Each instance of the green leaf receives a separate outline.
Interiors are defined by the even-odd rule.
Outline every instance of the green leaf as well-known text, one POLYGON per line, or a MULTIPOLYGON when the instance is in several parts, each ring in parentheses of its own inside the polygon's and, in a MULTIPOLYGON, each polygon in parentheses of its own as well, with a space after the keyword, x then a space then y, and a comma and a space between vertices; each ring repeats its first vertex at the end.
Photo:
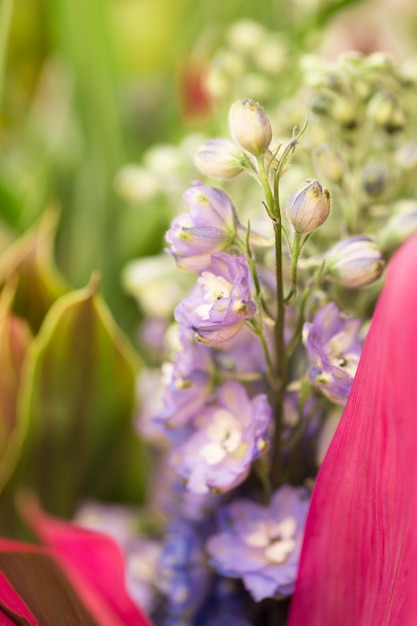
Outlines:
POLYGON ((111 317, 109 312, 97 291, 99 281, 94 276, 87 288, 65 295, 55 303, 47 315, 38 335, 33 342, 29 355, 20 409, 22 420, 28 424, 28 437, 24 460, 23 483, 36 489, 45 507, 50 511, 64 516, 70 514, 76 502, 87 495, 105 497, 110 476, 112 484, 119 476, 121 482, 132 479, 125 472, 134 473, 134 488, 136 501, 142 497, 141 466, 144 461, 140 441, 132 431, 132 417, 135 405, 135 381, 137 365, 133 352, 111 317), (129 449, 124 456, 120 448, 127 440, 129 449), (132 463, 132 444, 134 448, 134 458, 132 463), (127 471, 125 462, 131 463, 127 471))
POLYGON ((14 312, 28 321, 34 332, 38 330, 46 313, 54 301, 69 290, 68 285, 58 271, 53 260, 53 241, 57 223, 57 213, 47 212, 40 221, 29 231, 12 245, 3 255, 0 260, 0 289, 10 278, 17 279, 17 286, 13 306, 14 312))
POLYGON ((0 490, 8 479, 16 463, 21 446, 22 430, 18 421, 16 408, 19 388, 26 352, 32 340, 32 335, 26 322, 10 313, 10 307, 13 295, 13 288, 9 286, 1 293, 0 304, 0 439, 0 490))

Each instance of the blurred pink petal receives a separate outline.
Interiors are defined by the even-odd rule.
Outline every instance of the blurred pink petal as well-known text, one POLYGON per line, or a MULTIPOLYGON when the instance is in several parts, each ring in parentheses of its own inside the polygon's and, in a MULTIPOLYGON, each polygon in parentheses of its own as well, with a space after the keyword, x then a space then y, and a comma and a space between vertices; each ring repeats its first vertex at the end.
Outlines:
POLYGON ((415 626, 417 620, 417 236, 406 242, 390 263, 385 286, 377 306, 345 412, 318 477, 308 518, 297 583, 288 626, 415 626))
POLYGON ((58 519, 47 514, 34 502, 26 500, 22 506, 26 520, 40 539, 52 550, 80 597, 100 626, 152 626, 150 621, 138 608, 126 591, 125 580, 125 563, 121 552, 117 545, 106 535, 88 530, 58 519))

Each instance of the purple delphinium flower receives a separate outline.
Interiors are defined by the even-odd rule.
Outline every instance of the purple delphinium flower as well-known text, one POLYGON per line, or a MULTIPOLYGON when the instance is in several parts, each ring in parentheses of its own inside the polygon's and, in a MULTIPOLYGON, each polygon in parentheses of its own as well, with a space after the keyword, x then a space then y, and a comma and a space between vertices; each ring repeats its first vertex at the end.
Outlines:
POLYGON ((187 480, 187 488, 196 493, 206 493, 211 490, 221 492, 229 490, 242 483, 249 473, 252 461, 266 451, 266 439, 271 417, 271 409, 265 394, 260 394, 250 399, 245 389, 241 384, 234 381, 227 381, 217 391, 214 404, 201 410, 193 422, 194 430, 184 444, 175 450, 172 459, 180 475, 187 480))
POLYGON ((229 197, 219 189, 198 185, 186 191, 184 197, 189 205, 189 213, 182 214, 176 217, 172 222, 170 230, 166 234, 166 241, 171 244, 171 251, 179 267, 184 269, 197 271, 210 264, 210 254, 224 249, 232 242, 238 225, 238 221, 235 209, 229 197))
POLYGON ((214 535, 207 541, 207 549, 213 565, 222 575, 242 579, 245 586, 257 602, 265 598, 291 594, 294 587, 305 522, 309 503, 308 492, 303 488, 284 485, 273 496, 269 505, 265 507, 248 500, 236 500, 219 512, 220 533, 214 535))
POLYGON ((246 319, 253 317, 256 311, 256 306, 251 297, 249 268, 244 255, 234 256, 223 253, 216 253, 211 255, 211 265, 199 273, 197 283, 191 290, 187 298, 178 305, 175 311, 175 318, 178 323, 194 330, 199 342, 215 345, 228 340, 238 332, 246 319))
POLYGON ((194 615, 200 608, 209 592, 211 575, 207 567, 204 550, 205 530, 201 525, 195 525, 184 519, 178 518, 170 521, 165 536, 159 567, 159 586, 166 596, 166 605, 164 611, 164 623, 180 624, 189 623, 194 615))
POLYGON ((211 392, 211 374, 212 362, 210 350, 195 341, 193 333, 187 329, 182 328, 179 335, 180 348, 173 357, 173 361, 163 366, 163 379, 164 387, 162 395, 162 408, 154 418, 157 423, 162 424, 168 428, 178 428, 186 425, 188 421, 205 403, 211 392))
POLYGON ((252 374, 254 378, 261 378, 267 370, 267 365, 264 352, 260 341, 249 328, 243 326, 239 333, 226 342, 217 347, 214 351, 213 358, 220 369, 226 372, 234 372, 251 381, 252 374))
POLYGON ((338 310, 334 303, 329 303, 320 309, 316 314, 312 322, 305 322, 303 329, 303 341, 307 349, 309 357, 313 364, 309 374, 310 382, 320 389, 329 399, 338 404, 344 404, 347 400, 360 358, 361 346, 359 335, 361 320, 356 318, 349 318, 338 310))
POLYGON ((249 619, 251 600, 249 595, 242 589, 238 582, 229 578, 218 576, 214 580, 211 593, 201 611, 197 614, 193 623, 194 626, 251 626, 252 622, 249 619))

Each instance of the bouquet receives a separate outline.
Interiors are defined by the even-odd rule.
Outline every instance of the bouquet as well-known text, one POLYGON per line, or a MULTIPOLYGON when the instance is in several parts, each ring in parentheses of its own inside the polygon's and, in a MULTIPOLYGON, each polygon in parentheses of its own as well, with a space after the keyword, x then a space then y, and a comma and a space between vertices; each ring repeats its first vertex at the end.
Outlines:
MULTIPOLYGON (((141 303, 153 310, 142 326, 142 340, 148 348, 148 367, 140 373, 141 402, 138 429, 149 443, 152 459, 151 487, 146 509, 138 512, 89 504, 79 510, 75 520, 91 531, 72 528, 47 516, 34 503, 21 507, 38 535, 48 544, 83 601, 100 624, 147 624, 141 605, 157 626, 346 625, 412 624, 415 612, 409 580, 415 580, 415 409, 417 405, 414 357, 417 338, 414 310, 417 294, 412 284, 417 243, 413 236, 391 262, 392 253, 417 228, 415 112, 413 104, 416 82, 406 66, 396 66, 384 54, 346 54, 333 65, 311 58, 304 62, 305 79, 295 95, 267 113, 259 103, 249 98, 231 103, 228 120, 229 137, 206 140, 196 151, 195 163, 201 175, 218 182, 195 180, 184 195, 188 210, 174 217, 166 235, 167 249, 163 268, 146 259, 148 283, 139 285, 141 303), (128 595, 120 590, 122 573, 120 550, 126 559, 128 595), (99 568, 115 573, 115 586, 96 575, 99 568), (96 531, 111 533, 119 548, 109 543, 96 531), (391 269, 380 297, 387 260, 391 269)), ((12 579, 17 594, 7 611, 28 619, 26 590, 12 579)), ((48 560, 41 548, 30 555, 33 561, 48 560)), ((5 544, 2 551, 18 550, 5 544)))

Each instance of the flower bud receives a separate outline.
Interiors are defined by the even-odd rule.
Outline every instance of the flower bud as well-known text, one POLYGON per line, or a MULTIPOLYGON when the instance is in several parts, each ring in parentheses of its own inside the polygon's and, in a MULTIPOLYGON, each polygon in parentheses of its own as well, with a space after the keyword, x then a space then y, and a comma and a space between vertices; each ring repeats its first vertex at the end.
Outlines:
POLYGON ((316 180, 308 180, 297 190, 292 194, 288 200, 286 207, 288 216, 296 232, 300 234, 306 234, 311 232, 323 224, 329 216, 331 203, 328 189, 322 187, 320 183, 316 180))
POLYGON ((232 104, 229 114, 229 126, 231 135, 234 141, 242 148, 255 156, 261 156, 267 151, 272 139, 272 130, 270 122, 262 107, 256 102, 252 100, 247 99, 242 101, 237 101, 232 104))
POLYGON ((326 264, 328 273, 335 281, 344 286, 350 288, 357 288, 365 286, 377 280, 381 275, 385 266, 385 262, 378 248, 371 238, 364 236, 354 236, 341 241, 332 247, 325 256, 326 264))
POLYGON ((393 94, 380 92, 373 97, 369 103, 368 108, 368 114, 375 124, 384 128, 389 132, 394 132, 404 127, 405 121, 405 117, 403 109, 397 99, 393 94))
POLYGON ((385 167, 377 163, 370 163, 363 169, 361 183, 362 187, 367 194, 372 197, 380 196, 385 191, 387 184, 387 173, 385 167))
POLYGON ((153 198, 158 194, 160 187, 160 183, 156 174, 146 168, 134 165, 126 165, 118 171, 115 180, 115 188, 122 198, 130 202, 141 204, 146 202, 153 198))
POLYGON ((403 170, 409 171, 417 169, 417 140, 413 139, 400 147, 396 153, 395 158, 403 170))
POLYGON ((332 111, 333 118, 345 128, 349 130, 356 128, 357 124, 357 112, 354 103, 350 100, 344 97, 340 97, 335 100, 332 111))
POLYGON ((345 163, 340 153, 332 146, 328 144, 323 144, 314 151, 313 159, 317 167, 323 175, 331 182, 340 183, 343 179, 346 169, 345 163))
POLYGON ((382 249, 390 251, 399 246, 408 236, 417 231, 417 201, 409 199, 405 199, 397 202, 392 206, 392 214, 390 218, 378 235, 378 241, 382 249))
POLYGON ((198 149, 194 159, 194 163, 201 173, 219 179, 229 179, 234 177, 243 171, 244 161, 244 155, 233 141, 226 139, 216 139, 207 141, 198 149))

